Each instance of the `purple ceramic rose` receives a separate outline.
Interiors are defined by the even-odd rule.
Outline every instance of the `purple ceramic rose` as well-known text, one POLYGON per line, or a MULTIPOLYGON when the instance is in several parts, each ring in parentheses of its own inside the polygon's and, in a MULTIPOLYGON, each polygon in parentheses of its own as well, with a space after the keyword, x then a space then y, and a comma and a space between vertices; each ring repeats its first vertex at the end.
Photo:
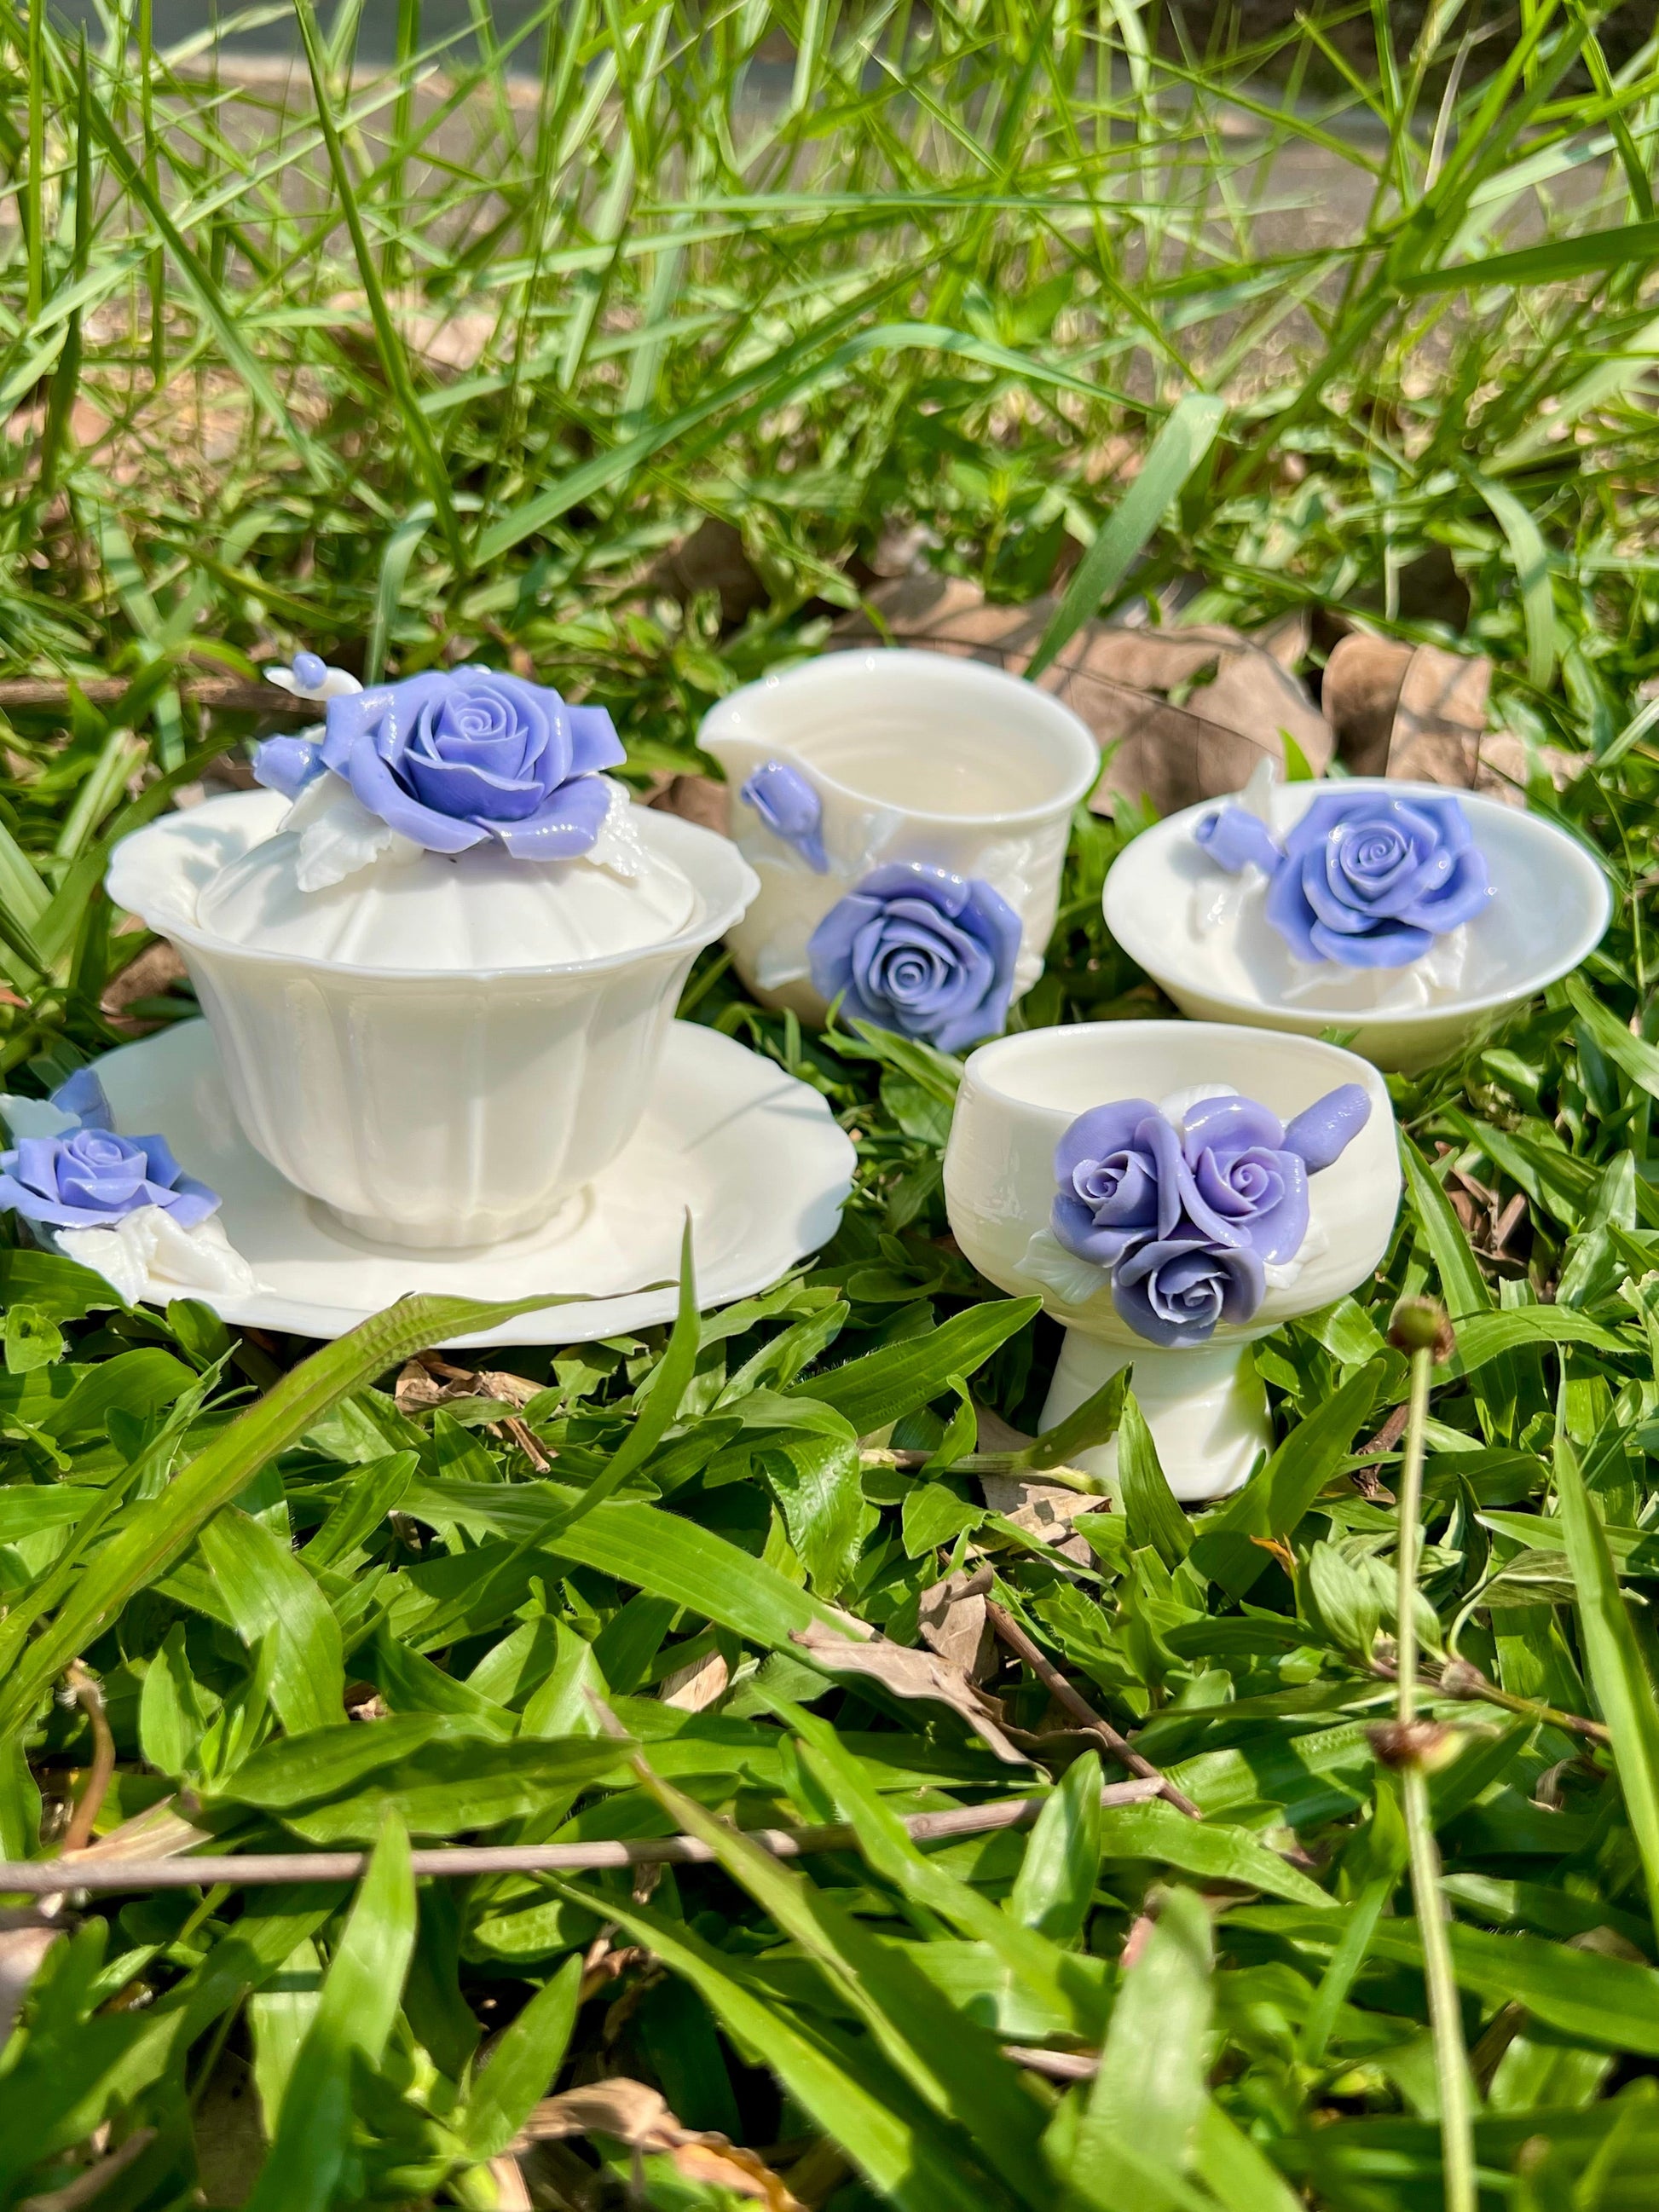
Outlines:
POLYGON ((829 864, 822 834, 823 805, 819 793, 800 771, 782 760, 770 758, 756 769, 740 787, 739 797, 752 808, 772 835, 799 854, 816 873, 827 873, 829 864))
POLYGON ((610 791, 597 772, 621 763, 625 755, 605 709, 568 705, 555 690, 509 674, 467 667, 453 672, 431 673, 330 700, 321 744, 294 738, 274 738, 260 748, 254 764, 257 780, 291 798, 326 769, 343 778, 360 803, 398 833, 429 850, 456 854, 494 836, 515 858, 544 862, 577 856, 592 847, 609 807, 610 791))
POLYGON ((1401 967, 1426 955, 1436 939, 1480 915, 1493 894, 1488 871, 1460 803, 1452 795, 1331 791, 1317 796, 1279 844, 1264 824, 1242 807, 1226 807, 1200 823, 1196 838, 1218 865, 1234 872, 1253 864, 1269 873, 1266 916, 1298 959, 1376 969, 1401 967))
POLYGON ((1115 1306, 1127 1324, 1154 1344, 1170 1347, 1204 1341, 1219 1322, 1248 1322, 1266 1293, 1266 1268, 1292 1261, 1306 1237, 1310 1218, 1308 1177, 1332 1163, 1369 1119, 1370 1100, 1358 1085, 1345 1085, 1285 1125, 1261 1104, 1233 1093, 1197 1099, 1182 1113, 1180 1127, 1145 1098, 1120 1101, 1091 1109, 1069 1125, 1056 1149, 1052 1234, 1068 1252, 1111 1273, 1115 1306))
POLYGON ((105 1228, 143 1206, 155 1206, 170 1213, 180 1229, 191 1229, 216 1210, 220 1202, 215 1192, 183 1172, 162 1137, 125 1138, 105 1127, 84 1127, 55 1138, 22 1138, 13 1150, 0 1153, 0 1203, 30 1224, 57 1229, 105 1228))
POLYGON ((1006 1020, 1021 934, 1020 918, 989 884, 915 862, 896 862, 876 868, 823 916, 809 941, 808 957, 813 987, 825 1000, 841 1000, 844 1015, 954 1052, 1000 1031, 1006 1020))

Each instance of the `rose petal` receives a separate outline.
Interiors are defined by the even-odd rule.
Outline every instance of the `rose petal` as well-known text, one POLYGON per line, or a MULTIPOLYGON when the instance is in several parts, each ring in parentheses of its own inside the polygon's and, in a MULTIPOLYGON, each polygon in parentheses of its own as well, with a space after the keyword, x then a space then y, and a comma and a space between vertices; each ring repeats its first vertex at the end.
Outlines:
POLYGON ((590 851, 598 837, 610 805, 610 788, 602 776, 584 775, 561 784, 535 815, 526 821, 503 824, 495 832, 508 854, 518 860, 546 860, 578 857, 590 851))

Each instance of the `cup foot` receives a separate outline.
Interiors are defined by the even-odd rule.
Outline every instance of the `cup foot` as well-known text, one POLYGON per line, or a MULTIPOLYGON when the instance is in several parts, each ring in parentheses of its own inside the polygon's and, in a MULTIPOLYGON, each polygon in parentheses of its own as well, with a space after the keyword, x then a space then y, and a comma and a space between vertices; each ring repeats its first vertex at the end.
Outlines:
MULTIPOLYGON (((1218 1342, 1177 1352, 1110 1345, 1073 1329, 1067 1331, 1039 1425, 1040 1432, 1053 1428, 1125 1366, 1133 1367, 1133 1387, 1174 1496, 1184 1504, 1214 1501, 1240 1488, 1273 1440, 1264 1392, 1243 1341, 1218 1342)), ((1112 1483, 1115 1495, 1116 1439, 1075 1455, 1077 1466, 1112 1483)))
POLYGON ((496 1232, 464 1233, 474 1224, 461 1224, 463 1234, 447 1224, 431 1225, 392 1222, 380 1218, 356 1216, 315 1200, 312 1203, 313 1214, 333 1235, 353 1244, 377 1250, 397 1249, 428 1251, 464 1256, 481 1253, 508 1252, 515 1243, 541 1238, 550 1228, 574 1229, 589 1205, 589 1192, 584 1188, 563 1196, 546 1212, 528 1219, 516 1219, 496 1232))

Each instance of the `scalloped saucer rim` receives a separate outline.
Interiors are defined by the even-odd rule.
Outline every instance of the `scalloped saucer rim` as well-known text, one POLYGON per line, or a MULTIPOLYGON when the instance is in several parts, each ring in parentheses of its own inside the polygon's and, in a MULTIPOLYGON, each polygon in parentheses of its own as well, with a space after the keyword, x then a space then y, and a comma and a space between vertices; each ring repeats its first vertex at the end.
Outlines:
MULTIPOLYGON (((260 1281, 251 1296, 193 1292, 228 1322, 328 1340, 414 1290, 506 1299, 542 1290, 574 1301, 527 1312, 495 1328, 447 1340, 476 1346, 581 1342, 627 1334, 673 1317, 684 1212, 691 1209, 699 1304, 705 1310, 763 1291, 833 1236, 854 1176, 854 1150, 818 1092, 719 1031, 690 1023, 672 1023, 639 1131, 575 1204, 561 1208, 544 1227, 494 1247, 447 1253, 376 1246, 349 1233, 254 1152, 234 1118, 208 1023, 192 1019, 112 1050, 96 1063, 118 1128, 128 1134, 163 1133, 188 1169, 221 1194, 225 1231, 260 1281)), ((157 1287, 154 1304, 179 1293, 157 1287)))

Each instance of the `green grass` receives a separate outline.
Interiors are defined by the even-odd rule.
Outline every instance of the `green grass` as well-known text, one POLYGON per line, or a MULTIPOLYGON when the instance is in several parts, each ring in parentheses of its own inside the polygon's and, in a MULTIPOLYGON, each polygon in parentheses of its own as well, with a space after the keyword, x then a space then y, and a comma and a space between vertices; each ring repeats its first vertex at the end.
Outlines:
MULTIPOLYGON (((1460 1323, 1458 1364, 1436 1373, 1423 1505, 1419 1625, 1431 1662, 1423 1696, 1460 1754, 1430 1778, 1474 2085, 1480 2203, 1516 2212, 1646 2207, 1659 2154, 1659 1012, 1652 936, 1659 46, 1615 67, 1596 45, 1601 11, 1531 0, 1491 35, 1455 4, 1432 12, 1426 45, 1394 51, 1391 9, 1316 21, 1254 46, 1125 5, 805 6, 682 10, 580 0, 508 40, 432 50, 404 0, 401 64, 353 75, 351 10, 304 21, 307 69, 239 84, 206 40, 139 67, 148 16, 117 11, 83 52, 38 1, 9 18, 0 89, 0 675, 126 678, 112 707, 16 712, 0 784, 0 1064, 14 1088, 44 1088, 117 1036, 100 1009, 111 976, 141 950, 99 890, 108 844, 252 726, 204 723, 182 685, 198 670, 246 672, 297 643, 375 669, 521 655, 520 665, 605 700, 641 778, 695 763, 707 705, 778 659, 808 651, 907 532, 997 597, 1063 596, 1063 621, 1185 591, 1184 612, 1249 624, 1294 607, 1492 654, 1495 720, 1582 759, 1530 792, 1604 854, 1621 891, 1603 948, 1498 1038, 1395 1090, 1411 1144, 1408 1202, 1384 1270, 1353 1300, 1273 1338, 1260 1352, 1280 1448, 1265 1480, 1217 1510, 1170 1520, 1131 1414, 1126 1510, 1080 1568, 986 1518, 951 1376, 1029 1430, 1056 1348, 1043 1321, 1000 1309, 945 1237, 939 1159, 955 1069, 877 1037, 803 1036, 708 961, 693 1012, 813 1083, 859 1138, 859 1186, 835 1244, 767 1297, 634 1340, 514 1355, 550 1472, 488 1424, 489 1406, 400 1413, 394 1364, 437 1318, 301 1358, 306 1346, 228 1336, 203 1309, 112 1309, 94 1279, 22 1250, 0 1250, 0 1851, 50 1856, 96 1748, 73 1662, 100 1684, 117 1760, 100 1828, 166 1802, 228 1850, 374 1845, 366 1880, 347 1886, 158 1891, 73 1905, 0 2055, 0 2195, 48 2197, 112 2154, 94 2201, 111 2212, 243 2202, 264 2212, 436 2200, 487 2212, 493 2160, 555 2087, 626 2077, 659 2087, 682 2123, 752 2148, 810 2206, 907 2212, 1427 2212, 1443 2201, 1434 2056, 1401 1792, 1365 1726, 1393 1709, 1374 1637, 1393 1632, 1399 1446, 1354 1457, 1408 1393, 1382 1330, 1398 1295, 1428 1291, 1460 1323), (793 1635, 833 1602, 905 1644, 925 1589, 970 1555, 995 1571, 993 1599, 1204 1815, 1164 1803, 1095 1808, 1088 1740, 1054 1732, 1049 1690, 1006 1645, 989 1686, 1035 1765, 1000 1765, 946 1709, 807 1666, 793 1635), (404 1844, 706 1836, 718 1863, 625 1871, 414 1880, 404 1844), (741 531, 758 603, 738 625, 709 592, 680 605, 652 566, 705 516, 741 531), (894 1815, 1036 1792, 1048 1803, 1028 1838, 1014 1831, 918 1849, 894 1815), (780 1867, 713 1825, 832 1824, 853 1839, 780 1867), (677 1668, 718 1653, 732 1684, 719 1708, 687 1717, 655 1694, 677 1668), (1002 2056, 1002 2045, 1101 2054, 1097 2078, 1070 2087, 1002 2056), (1497 1686, 1455 1700, 1436 1686, 1454 1653, 1497 1686), (1524 1213, 1495 1252, 1484 1197, 1524 1213), (638 1751, 605 1741, 599 1692, 638 1751)), ((1150 988, 1103 936, 1099 887, 1129 821, 1079 820, 1035 1024, 1145 1011, 1150 988)), ((530 2155, 542 2206, 725 2212, 744 2199, 602 2131, 530 2155)))

